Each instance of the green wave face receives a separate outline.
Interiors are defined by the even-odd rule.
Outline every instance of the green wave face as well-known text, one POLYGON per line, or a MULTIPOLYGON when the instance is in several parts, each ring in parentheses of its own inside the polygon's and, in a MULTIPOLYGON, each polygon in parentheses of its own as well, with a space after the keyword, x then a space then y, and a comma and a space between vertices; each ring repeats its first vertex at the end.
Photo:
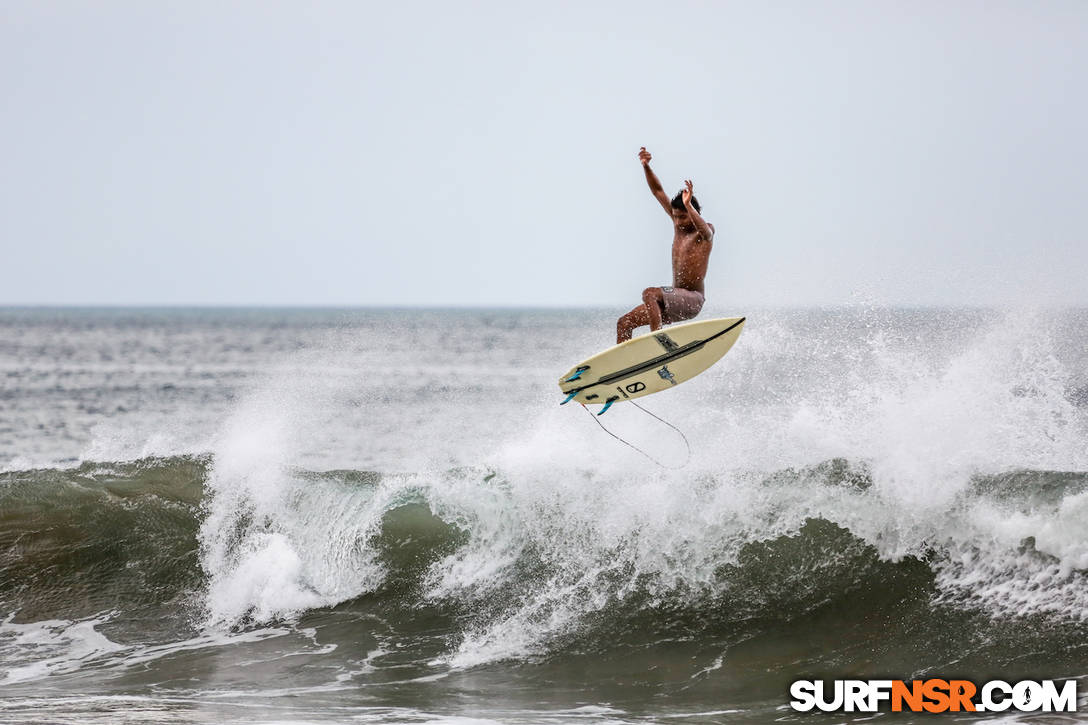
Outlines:
MULTIPOLYGON (((739 486, 768 497, 760 520, 743 522, 726 517, 686 532, 687 540, 651 541, 653 526, 639 526, 610 539, 583 527, 557 499, 521 508, 519 484, 494 471, 452 470, 430 477, 357 471, 286 471, 296 488, 286 495, 282 515, 312 520, 305 509, 318 503, 375 517, 333 546, 340 569, 301 569, 291 586, 314 595, 315 606, 261 613, 258 601, 236 610, 233 620, 209 618, 216 575, 208 561, 209 482, 216 464, 208 457, 181 457, 4 473, 0 479, 0 601, 13 621, 78 620, 111 612, 111 634, 119 640, 182 639, 208 630, 255 632, 284 623, 317 627, 331 636, 345 636, 343 617, 377 617, 413 668, 473 666, 510 657, 525 662, 595 663, 620 670, 669 662, 677 677, 691 677, 710 652, 730 651, 732 658, 766 658, 771 672, 791 672, 797 663, 834 673, 851 647, 870 647, 868 671, 909 672, 934 656, 956 657, 978 669, 1053 665, 1053 655, 1025 658, 1022 647, 1041 640, 1064 650, 1069 667, 1079 662, 1083 628, 1072 589, 1084 589, 1084 573, 1073 568, 1048 596, 1068 606, 1016 611, 989 603, 964 582, 987 572, 992 586, 1015 587, 1062 562, 1026 537, 1005 558, 954 538, 930 537, 907 555, 891 555, 871 529, 881 505, 866 466, 837 459, 806 469, 750 477, 739 486), (773 497, 797 490, 808 491, 801 504, 773 503, 773 497), (444 494, 455 487, 474 493, 471 505, 444 494), (1003 636, 997 649, 981 640, 997 630, 1003 636), (992 562, 963 570, 967 555, 992 562), (344 571, 345 581, 330 581, 330 571, 344 571), (518 650, 502 650, 519 633, 518 650), (804 509, 822 500, 825 512, 804 509), (1001 570, 1013 561, 1022 571, 1001 570)), ((963 505, 996 507, 1010 515, 1065 507, 1088 491, 1088 475, 1076 473, 1027 471, 977 479, 963 505)), ((261 518, 258 506, 239 505, 223 536, 232 577, 244 576, 242 563, 260 537, 291 535, 280 522, 261 518)), ((690 492, 708 504, 724 492, 721 484, 709 479, 690 492)), ((329 529, 312 531, 313 540, 334 541, 345 529, 332 518, 329 529)))

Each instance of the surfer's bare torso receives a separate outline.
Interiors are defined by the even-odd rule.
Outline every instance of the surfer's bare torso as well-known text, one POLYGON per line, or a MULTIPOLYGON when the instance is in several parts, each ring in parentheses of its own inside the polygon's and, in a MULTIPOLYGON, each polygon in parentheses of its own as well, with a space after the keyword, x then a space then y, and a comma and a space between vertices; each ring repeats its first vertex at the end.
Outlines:
POLYGON ((674 236, 672 247, 673 287, 704 292, 704 281, 707 271, 710 253, 712 249, 714 226, 706 222, 709 235, 700 230, 685 211, 670 209, 674 225, 674 236))

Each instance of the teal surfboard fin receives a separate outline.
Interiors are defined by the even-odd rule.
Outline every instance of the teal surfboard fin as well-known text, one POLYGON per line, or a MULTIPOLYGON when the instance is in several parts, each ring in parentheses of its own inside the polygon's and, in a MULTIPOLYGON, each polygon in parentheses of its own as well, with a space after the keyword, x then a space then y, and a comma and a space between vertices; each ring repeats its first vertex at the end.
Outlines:
POLYGON ((583 373, 589 370, 590 366, 579 366, 573 375, 563 381, 564 382, 569 382, 573 381, 578 380, 583 373))
POLYGON ((607 399, 605 404, 601 411, 596 416, 600 416, 607 412, 613 403, 619 399, 619 396, 614 396, 607 399))

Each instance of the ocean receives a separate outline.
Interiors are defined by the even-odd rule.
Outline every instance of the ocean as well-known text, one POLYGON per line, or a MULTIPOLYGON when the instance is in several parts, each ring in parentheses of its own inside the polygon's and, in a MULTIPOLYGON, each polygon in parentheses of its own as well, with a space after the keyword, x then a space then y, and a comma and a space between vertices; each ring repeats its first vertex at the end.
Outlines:
MULTIPOLYGON (((625 442, 612 438, 578 405, 559 406, 558 375, 614 341, 615 310, 154 309, 0 308, 0 722, 101 723, 737 723, 869 720, 872 714, 811 715, 789 709, 789 684, 796 679, 957 677, 977 681, 1075 677, 1088 704, 1088 310, 904 309, 861 306, 832 309, 708 310, 703 316, 747 315, 747 326, 730 354, 694 380, 639 402, 674 428, 629 405, 617 404, 599 421, 625 442)), ((1005 715, 1005 722, 1086 722, 1084 714, 1005 715)), ((934 716, 895 715, 895 722, 933 722, 934 716)))

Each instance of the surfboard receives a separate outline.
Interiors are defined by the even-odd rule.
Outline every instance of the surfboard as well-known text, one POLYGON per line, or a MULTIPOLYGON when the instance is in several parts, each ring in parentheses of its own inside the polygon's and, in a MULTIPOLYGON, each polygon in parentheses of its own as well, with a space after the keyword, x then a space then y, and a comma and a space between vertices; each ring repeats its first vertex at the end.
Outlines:
POLYGON ((669 326, 631 339, 601 352, 574 366, 559 379, 559 387, 567 399, 586 404, 604 404, 606 410, 613 403, 633 399, 672 388, 702 373, 725 355, 737 340, 745 323, 745 317, 731 317, 688 322, 669 326))

